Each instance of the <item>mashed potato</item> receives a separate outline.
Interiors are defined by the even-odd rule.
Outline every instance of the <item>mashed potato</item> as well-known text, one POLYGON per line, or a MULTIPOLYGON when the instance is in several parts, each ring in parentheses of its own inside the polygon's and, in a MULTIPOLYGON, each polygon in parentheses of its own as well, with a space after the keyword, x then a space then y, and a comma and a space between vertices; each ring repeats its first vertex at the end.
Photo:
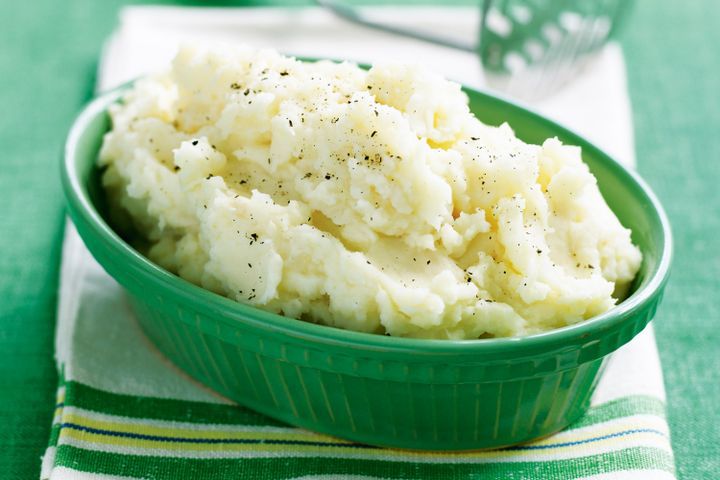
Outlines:
POLYGON ((548 138, 541 147, 519 141, 509 126, 489 127, 473 117, 460 86, 419 68, 384 64, 365 71, 350 63, 304 63, 272 52, 219 46, 210 50, 182 48, 168 73, 139 81, 111 111, 113 129, 105 137, 100 159, 113 210, 124 213, 150 243, 148 257, 187 280, 247 304, 293 317, 348 329, 410 337, 466 339, 523 335, 573 324, 606 311, 616 302, 612 292, 626 289, 640 267, 641 254, 604 201, 578 149, 548 138))

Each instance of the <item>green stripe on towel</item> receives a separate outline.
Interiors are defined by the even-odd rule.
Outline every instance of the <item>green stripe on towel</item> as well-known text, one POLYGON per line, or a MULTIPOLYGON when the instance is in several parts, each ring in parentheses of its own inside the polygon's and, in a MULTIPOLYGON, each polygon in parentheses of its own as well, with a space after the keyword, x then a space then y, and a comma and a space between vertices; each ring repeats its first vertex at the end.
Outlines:
POLYGON ((546 478, 574 478, 612 471, 644 469, 655 469, 673 473, 673 460, 670 454, 650 448, 639 447, 577 459, 542 462, 525 462, 470 464, 448 464, 401 462, 390 462, 382 460, 348 459, 290 458, 280 461, 274 458, 246 458, 241 461, 230 459, 194 459, 127 455, 79 449, 68 445, 61 445, 57 450, 56 464, 77 470, 102 474, 150 477, 156 480, 175 480, 179 478, 206 478, 214 480, 235 480, 239 478, 264 479, 286 479, 304 475, 361 475, 395 479, 406 478, 511 478, 515 480, 546 478))
POLYGON ((135 396, 116 394, 96 389, 80 383, 71 381, 66 384, 65 404, 89 410, 93 410, 115 415, 199 423, 235 424, 273 426, 287 426, 282 423, 252 411, 232 405, 135 396))

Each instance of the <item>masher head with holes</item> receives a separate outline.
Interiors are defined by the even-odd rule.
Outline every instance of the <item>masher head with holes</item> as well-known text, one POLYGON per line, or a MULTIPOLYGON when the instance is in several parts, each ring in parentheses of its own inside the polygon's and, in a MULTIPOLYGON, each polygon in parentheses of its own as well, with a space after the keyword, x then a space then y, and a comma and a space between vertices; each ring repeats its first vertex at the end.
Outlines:
POLYGON ((481 58, 488 84, 492 88, 503 92, 507 95, 528 100, 534 100, 550 95, 574 76, 617 30, 634 0, 482 0, 480 12, 479 31, 473 42, 465 42, 434 33, 375 21, 365 16, 362 11, 343 0, 314 0, 319 4, 345 19, 361 25, 461 50, 478 53, 481 58))
POLYGON ((549 95, 579 71, 594 52, 604 45, 615 32, 631 4, 632 0, 483 0, 478 47, 489 85, 512 96, 528 99, 534 99, 549 95))

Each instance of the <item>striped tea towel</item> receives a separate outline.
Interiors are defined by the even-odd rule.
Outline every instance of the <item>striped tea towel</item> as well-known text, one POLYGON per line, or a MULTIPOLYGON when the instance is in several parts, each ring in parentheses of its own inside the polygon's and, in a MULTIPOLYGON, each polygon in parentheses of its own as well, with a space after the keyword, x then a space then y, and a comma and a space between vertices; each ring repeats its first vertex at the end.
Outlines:
MULTIPOLYGON (((92 258, 69 223, 62 256, 61 284, 55 354, 61 376, 51 437, 43 462, 42 479, 90 479, 129 478, 168 479, 335 479, 511 478, 516 479, 675 479, 673 458, 665 415, 662 375, 651 326, 612 356, 587 415, 567 430, 531 444, 494 451, 463 453, 436 453, 384 449, 353 444, 286 425, 235 405, 202 386, 175 368, 145 338, 128 307, 121 289, 92 258)), ((192 36, 275 46, 280 50, 319 56, 349 57, 367 61, 408 57, 424 60, 451 77, 478 85, 483 78, 473 56, 349 27, 318 10, 211 10, 134 7, 123 12, 121 25, 108 46, 102 64, 99 89, 111 87, 168 61, 178 41, 192 32, 192 36)), ((632 134, 622 55, 617 46, 610 45, 588 71, 557 96, 536 107, 581 131, 626 162, 632 162, 632 134)), ((403 21, 473 34, 472 10, 435 8, 406 10, 399 16, 403 21)))

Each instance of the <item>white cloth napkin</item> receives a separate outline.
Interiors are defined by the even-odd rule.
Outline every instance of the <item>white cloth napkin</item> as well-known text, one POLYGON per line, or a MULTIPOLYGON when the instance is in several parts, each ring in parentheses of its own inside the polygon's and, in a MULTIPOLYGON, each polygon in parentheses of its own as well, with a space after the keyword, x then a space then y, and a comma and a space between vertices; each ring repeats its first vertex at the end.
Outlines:
MULTIPOLYGON (((161 69, 169 62, 180 42, 188 40, 240 42, 260 47, 272 47, 284 52, 306 56, 344 58, 370 63, 380 61, 412 61, 424 64, 448 77, 473 86, 482 87, 483 77, 477 58, 471 54, 358 27, 344 22, 319 9, 207 9, 152 7, 130 7, 123 10, 119 26, 107 44, 101 63, 98 90, 106 90, 143 74, 161 69)), ((117 394, 219 403, 230 403, 183 374, 154 349, 135 322, 121 289, 92 258, 69 222, 62 257, 60 298, 56 339, 57 364, 65 379, 117 394), (104 321, 109 310, 113 312, 112 322, 104 321)), ((634 163, 632 126, 622 53, 617 45, 608 45, 585 71, 559 94, 532 107, 560 121, 591 140, 628 165, 634 163)), ((652 325, 613 355, 593 398, 594 406, 633 394, 666 400, 652 325)), ((421 28, 435 28, 469 38, 475 34, 477 21, 476 9, 456 8, 373 9, 371 14, 421 28)), ((75 478, 68 466, 54 467, 56 446, 50 446, 43 462, 43 478, 75 478)), ((672 474, 658 470, 648 470, 628 476, 618 471, 605 478, 675 478, 672 474)), ((673 455, 666 436, 653 446, 673 455)), ((667 424, 662 419, 655 427, 667 433, 667 424)))

